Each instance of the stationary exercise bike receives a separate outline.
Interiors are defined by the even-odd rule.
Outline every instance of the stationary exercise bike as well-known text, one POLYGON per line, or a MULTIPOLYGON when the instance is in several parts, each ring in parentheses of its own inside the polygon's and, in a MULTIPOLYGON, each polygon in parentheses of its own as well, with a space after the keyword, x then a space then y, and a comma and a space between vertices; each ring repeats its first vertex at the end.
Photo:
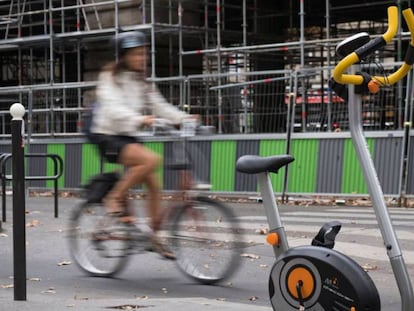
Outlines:
MULTIPOLYGON (((325 311, 356 311, 381 310, 381 304, 378 291, 373 281, 363 268, 351 258, 333 249, 336 237, 342 225, 335 221, 325 224, 312 241, 312 245, 290 248, 274 196, 269 175, 295 160, 291 155, 280 155, 265 157, 246 155, 239 158, 236 165, 238 171, 251 174, 257 174, 258 181, 270 229, 267 240, 273 247, 276 260, 271 270, 269 284, 269 292, 273 310, 284 311, 294 310, 325 311)), ((412 67, 414 60, 414 16, 410 7, 402 12, 411 34, 411 41, 403 65, 394 73, 389 76, 371 76, 366 73, 357 73, 358 63, 366 57, 387 44, 396 35, 398 26, 398 9, 395 6, 388 8, 388 30, 381 37, 370 40, 369 35, 365 33, 346 39, 337 46, 337 53, 344 57, 333 70, 333 86, 336 92, 348 101, 349 111, 349 121, 352 140, 363 171, 386 250, 400 291, 403 311, 414 311, 414 298, 412 285, 386 205, 381 187, 362 131, 361 120, 361 94, 367 92, 376 93, 381 86, 394 84, 403 78, 412 67), (352 74, 343 74, 350 66, 352 74)))

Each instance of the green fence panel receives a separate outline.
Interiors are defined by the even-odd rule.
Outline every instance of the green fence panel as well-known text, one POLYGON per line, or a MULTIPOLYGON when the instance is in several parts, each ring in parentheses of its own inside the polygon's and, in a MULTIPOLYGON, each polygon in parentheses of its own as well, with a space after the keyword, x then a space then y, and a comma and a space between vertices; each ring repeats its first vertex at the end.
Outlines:
MULTIPOLYGON (((343 172, 342 187, 341 193, 348 194, 367 194, 368 192, 362 171, 351 139, 347 139, 345 142, 344 151, 344 159, 343 172)), ((371 138, 366 138, 368 148, 371 154, 374 149, 374 145, 375 141, 371 138)))
MULTIPOLYGON (((63 144, 51 144, 47 145, 47 154, 56 154, 62 158, 63 164, 64 166, 65 160, 65 145, 63 144)), ((52 159, 48 158, 47 157, 46 175, 48 176, 52 176, 55 174, 54 169, 54 163, 52 159)), ((59 189, 64 187, 65 175, 65 169, 63 166, 63 171, 62 175, 58 180, 58 185, 59 189)), ((54 181, 52 180, 47 180, 46 183, 46 187, 53 188, 54 186, 54 181)))
POLYGON ((235 141, 213 141, 211 147, 211 163, 210 172, 212 186, 212 190, 217 191, 234 191, 235 170, 236 158, 236 147, 237 145, 235 141))
POLYGON ((82 161, 81 184, 85 184, 92 176, 99 173, 100 172, 101 160, 98 152, 96 147, 92 144, 83 144, 82 147, 82 161))
POLYGON ((293 192, 302 193, 315 192, 316 188, 318 155, 318 151, 319 139, 293 139, 291 146, 291 153, 296 160, 289 165, 289 182, 288 191, 293 192))

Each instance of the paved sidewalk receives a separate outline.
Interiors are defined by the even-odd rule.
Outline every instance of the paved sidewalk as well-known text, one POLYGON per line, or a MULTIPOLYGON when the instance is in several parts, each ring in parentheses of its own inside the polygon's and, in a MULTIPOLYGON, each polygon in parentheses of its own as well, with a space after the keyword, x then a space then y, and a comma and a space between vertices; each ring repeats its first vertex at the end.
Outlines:
MULTIPOLYGON (((2 256, 0 260, 0 302, 1 310, 21 311, 66 310, 92 311, 105 310, 132 310, 205 311, 209 310, 272 311, 268 295, 268 278, 274 259, 271 248, 264 244, 264 236, 257 233, 257 229, 265 226, 263 206, 253 203, 231 204, 249 234, 246 238, 254 245, 245 250, 253 257, 244 257, 239 272, 228 280, 214 286, 201 285, 189 279, 179 271, 173 261, 164 260, 158 254, 149 253, 133 256, 126 268, 117 278, 96 278, 87 276, 72 262, 66 239, 68 219, 73 207, 80 201, 75 198, 59 198, 59 218, 53 218, 53 197, 26 198, 26 207, 27 301, 14 301, 13 276, 13 238, 11 197, 7 196, 8 222, 3 224, 4 232, 0 236, 0 247, 2 256)), ((389 311, 401 310, 400 298, 392 271, 384 250, 372 209, 368 208, 333 206, 283 206, 281 210, 290 241, 292 246, 308 244, 321 225, 330 219, 340 220, 344 225, 335 247, 345 252, 367 268, 378 288, 381 295, 382 309, 389 311)), ((414 233, 412 224, 414 223, 414 209, 392 209, 393 222, 403 248, 410 276, 414 276, 414 233)), ((142 207, 144 201, 137 200, 135 205, 142 207)))
MULTIPOLYGON (((236 301, 227 301, 226 294, 223 290, 229 290, 237 294, 237 289, 232 289, 226 285, 210 286, 203 286, 190 281, 177 270, 173 262, 161 259, 158 254, 145 254, 134 257, 132 267, 116 279, 95 278, 86 276, 71 260, 65 239, 66 224, 72 208, 80 200, 75 198, 59 198, 59 218, 53 218, 53 197, 26 198, 27 282, 27 301, 14 301, 13 274, 13 231, 12 227, 13 219, 11 198, 7 197, 7 222, 2 224, 4 231, 0 237, 0 247, 2 251, 2 258, 0 262, 0 300, 1 310, 17 311, 64 310, 83 310, 87 311, 110 310, 137 310, 143 308, 150 310, 189 311, 219 310, 258 311, 272 310, 266 299, 261 299, 261 305, 246 298, 240 303, 236 301), (210 292, 204 296, 205 291, 210 292)), ((266 293, 266 286, 262 289, 266 293)), ((244 293, 244 298, 249 294, 244 293)))
POLYGON ((207 310, 224 311, 234 310, 241 311, 270 311, 272 307, 267 307, 220 301, 198 297, 196 298, 157 299, 135 300, 128 301, 117 299, 99 299, 77 300, 78 301, 60 299, 59 296, 40 296, 36 297, 29 294, 29 299, 26 301, 11 301, 8 299, 0 299, 2 310, 15 311, 34 311, 57 310, 79 310, 90 311, 115 310, 132 310, 145 309, 157 311, 179 311, 192 310, 203 311, 207 310))

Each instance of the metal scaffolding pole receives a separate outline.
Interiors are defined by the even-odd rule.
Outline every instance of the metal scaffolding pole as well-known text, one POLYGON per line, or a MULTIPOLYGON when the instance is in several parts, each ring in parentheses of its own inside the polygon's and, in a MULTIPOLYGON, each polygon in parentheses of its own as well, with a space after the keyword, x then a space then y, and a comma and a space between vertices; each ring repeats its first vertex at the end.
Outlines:
MULTIPOLYGON (((183 50, 182 21, 183 10, 181 1, 179 1, 178 6, 178 16, 179 34, 178 38, 179 42, 178 41, 179 47, 179 76, 183 76, 183 63, 181 51, 183 50)), ((182 82, 180 82, 180 87, 179 85, 180 93, 180 101, 179 106, 183 109, 185 104, 186 104, 184 100, 185 93, 184 86, 182 82)))
MULTIPOLYGON (((221 75, 221 2, 220 0, 216 0, 216 8, 217 16, 216 20, 217 28, 217 73, 221 75)), ((218 133, 221 134, 223 130, 222 129, 222 117, 223 119, 222 112, 222 93, 220 88, 218 91, 218 133)), ((219 77, 217 82, 219 87, 221 84, 221 80, 219 77)))
MULTIPOLYGON (((327 109, 327 130, 330 131, 332 130, 332 90, 328 87, 327 94, 328 98, 327 109)), ((326 40, 330 41, 330 1, 326 0, 326 40)), ((326 45, 327 49, 327 66, 329 67, 331 64, 331 47, 329 43, 326 45)))
POLYGON ((304 18, 305 14, 304 9, 304 0, 300 0, 300 13, 299 11, 300 19, 300 62, 301 68, 304 68, 305 62, 305 29, 304 18))
MULTIPOLYGON (((208 0, 204 0, 204 26, 205 30, 204 35, 204 47, 208 49, 209 43, 208 21, 208 0)), ((210 79, 206 77, 205 94, 205 99, 206 107, 210 108, 210 94, 209 89, 210 79)), ((205 66, 207 73, 211 73, 209 60, 207 56, 204 56, 205 66)), ((205 121, 206 125, 210 125, 210 109, 206 109, 207 111, 205 118, 207 120, 205 121)), ((182 55, 182 51, 180 51, 181 56, 182 55)))
MULTIPOLYGON (((248 105, 248 90, 247 85, 244 85, 243 90, 244 108, 243 106, 244 120, 244 127, 243 131, 244 133, 248 133, 249 132, 248 105)), ((247 46, 247 7, 246 0, 243 0, 243 21, 242 25, 243 29, 243 46, 247 46)), ((244 72, 247 72, 248 68, 247 67, 247 56, 245 52, 243 55, 243 64, 244 72)))
MULTIPOLYGON (((300 0, 300 13, 299 11, 300 19, 300 68, 304 70, 305 64, 305 34, 304 36, 305 31, 304 18, 305 14, 304 9, 304 0, 300 0)), ((306 93, 305 78, 302 78, 302 112, 302 129, 305 133, 306 131, 307 116, 306 97, 306 93)))
POLYGON ((156 76, 155 57, 155 52, 156 54, 155 47, 155 11, 154 13, 155 8, 155 4, 154 1, 156 0, 151 0, 151 13, 150 11, 151 17, 151 22, 150 20, 151 28, 151 78, 155 78, 156 76))
MULTIPOLYGON (((246 46, 228 47, 220 47, 220 51, 223 53, 228 53, 246 51, 253 52, 276 51, 283 51, 301 49, 302 41, 294 41, 290 42, 283 42, 266 44, 250 45, 246 46)), ((339 42, 343 40, 343 38, 332 38, 328 41, 323 39, 313 40, 309 40, 302 43, 308 47, 314 47, 319 46, 322 44, 339 42)), ((218 48, 211 48, 209 49, 202 49, 186 51, 183 51, 182 55, 210 54, 214 54, 218 53, 218 48)))

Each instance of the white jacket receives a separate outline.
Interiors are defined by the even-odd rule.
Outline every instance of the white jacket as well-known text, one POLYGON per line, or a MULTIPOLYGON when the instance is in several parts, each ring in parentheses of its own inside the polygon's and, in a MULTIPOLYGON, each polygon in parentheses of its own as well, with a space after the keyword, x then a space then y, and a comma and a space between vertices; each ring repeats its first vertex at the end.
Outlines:
POLYGON ((142 124, 144 117, 143 113, 149 110, 149 113, 161 118, 167 119, 174 123, 179 124, 187 115, 165 100, 156 87, 151 85, 140 79, 136 73, 132 72, 124 72, 118 75, 116 79, 116 83, 110 71, 104 71, 99 76, 99 80, 96 91, 97 103, 94 109, 93 123, 91 129, 92 133, 97 133, 111 135, 119 135, 136 136, 137 131, 142 124))

